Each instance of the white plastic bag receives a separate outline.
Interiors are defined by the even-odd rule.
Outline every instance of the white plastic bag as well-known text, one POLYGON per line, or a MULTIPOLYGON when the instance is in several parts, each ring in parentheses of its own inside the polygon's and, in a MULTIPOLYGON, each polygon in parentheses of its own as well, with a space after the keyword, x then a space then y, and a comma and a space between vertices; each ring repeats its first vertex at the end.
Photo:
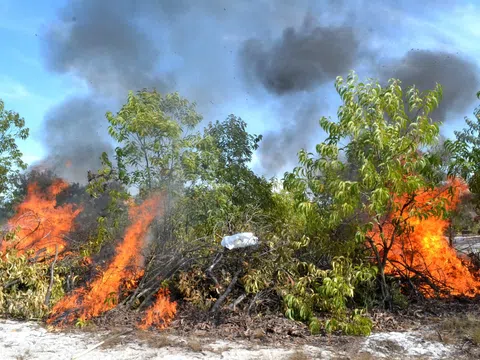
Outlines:
POLYGON ((221 245, 230 250, 237 248, 247 247, 256 245, 258 242, 258 238, 254 234, 249 232, 239 233, 229 236, 224 236, 221 242, 221 245))

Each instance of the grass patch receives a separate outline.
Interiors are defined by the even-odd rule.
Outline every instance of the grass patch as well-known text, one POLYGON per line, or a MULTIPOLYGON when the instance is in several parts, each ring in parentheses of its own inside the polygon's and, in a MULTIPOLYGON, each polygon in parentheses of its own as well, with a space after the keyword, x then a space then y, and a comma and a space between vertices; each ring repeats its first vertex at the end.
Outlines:
POLYGON ((477 319, 470 315, 471 316, 460 316, 449 318, 440 323, 440 331, 446 333, 447 335, 441 334, 444 342, 448 342, 450 338, 448 335, 453 335, 453 336, 467 339, 476 345, 480 345, 480 320, 477 319))
POLYGON ((154 348, 161 348, 169 346, 176 346, 175 341, 165 334, 159 333, 161 334, 153 334, 149 332, 145 332, 141 331, 143 332, 137 332, 136 335, 137 338, 148 345, 149 347, 154 348))
POLYGON ((199 340, 192 338, 190 338, 187 340, 186 347, 189 349, 194 352, 201 352, 202 350, 202 345, 199 340))
POLYGON ((374 360, 375 358, 372 353, 366 352, 361 352, 356 356, 355 360, 374 360))
POLYGON ((306 352, 299 350, 296 351, 287 357, 287 360, 309 360, 311 357, 304 353, 306 352))
POLYGON ((31 358, 32 354, 31 354, 29 349, 27 349, 23 354, 17 355, 15 357, 16 360, 27 360, 31 358))

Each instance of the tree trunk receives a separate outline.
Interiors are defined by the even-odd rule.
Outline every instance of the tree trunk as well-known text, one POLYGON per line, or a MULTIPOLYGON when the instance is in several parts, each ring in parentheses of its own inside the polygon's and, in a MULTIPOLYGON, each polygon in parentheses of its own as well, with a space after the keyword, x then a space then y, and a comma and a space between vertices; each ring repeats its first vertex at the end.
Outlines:
POLYGON ((449 245, 452 249, 454 245, 453 241, 454 243, 454 236, 455 236, 453 227, 451 225, 448 227, 448 231, 449 245))
MULTIPOLYGON (((384 254, 383 259, 379 252, 373 239, 367 236, 367 239, 374 254, 376 259, 379 271, 379 275, 378 280, 380 284, 380 287, 382 295, 382 299, 383 307, 391 310, 393 305, 392 302, 392 298, 390 292, 389 287, 386 281, 385 272, 386 258, 387 260, 386 254, 384 254)), ((386 251, 386 249, 383 250, 386 251)))
POLYGON ((379 278, 382 295, 383 308, 387 309, 392 310, 393 307, 392 298, 388 284, 387 285, 383 264, 379 263, 379 270, 380 278, 379 278))

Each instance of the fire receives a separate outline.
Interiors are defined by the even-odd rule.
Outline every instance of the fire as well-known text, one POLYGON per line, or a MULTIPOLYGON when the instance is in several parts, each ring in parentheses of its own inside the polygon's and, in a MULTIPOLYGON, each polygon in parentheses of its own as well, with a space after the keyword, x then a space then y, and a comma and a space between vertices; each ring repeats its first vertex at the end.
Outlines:
POLYGON ((65 249, 66 245, 64 236, 72 230, 76 216, 82 211, 81 207, 76 208, 71 204, 66 204, 62 206, 57 206, 56 196, 70 185, 62 180, 56 180, 46 191, 45 193, 41 192, 37 183, 28 184, 27 195, 24 201, 17 207, 15 216, 7 222, 10 229, 18 229, 15 241, 3 241, 0 244, 0 253, 10 248, 17 249, 20 254, 22 254, 29 250, 40 251, 44 250, 46 255, 54 255, 57 250, 60 254, 65 249))
MULTIPOLYGON (((472 297, 480 293, 480 283, 475 274, 470 272, 467 264, 459 258, 455 250, 451 248, 445 234, 449 224, 448 220, 432 217, 422 220, 413 216, 406 221, 414 230, 396 239, 388 255, 388 262, 385 268, 386 273, 395 274, 401 273, 413 278, 416 274, 424 274, 434 281, 434 285, 449 289, 451 295, 462 295, 472 297)), ((447 210, 453 210, 458 204, 461 194, 467 191, 467 186, 457 179, 453 179, 449 184, 453 186, 454 193, 447 204, 447 210)), ((446 187, 432 191, 427 191, 416 197, 416 201, 425 206, 429 206, 430 201, 439 196, 446 196, 446 187)), ((426 287, 420 290, 427 296, 433 296, 435 291, 430 287, 426 287)), ((394 228, 390 225, 385 232, 391 234, 394 228)), ((378 244, 382 243, 377 233, 374 237, 378 244)), ((403 203, 406 199, 398 199, 403 203)))
POLYGON ((169 298, 169 293, 168 289, 161 288, 158 292, 155 303, 147 310, 141 323, 138 328, 145 330, 153 326, 159 329, 163 329, 167 327, 173 319, 176 313, 177 307, 177 302, 171 302, 169 298))
POLYGON ((83 321, 100 315, 116 306, 123 286, 128 286, 135 282, 143 265, 143 259, 140 252, 149 226, 154 219, 160 202, 160 196, 155 196, 148 199, 138 206, 134 206, 129 209, 129 216, 132 222, 125 232, 124 240, 117 247, 114 259, 105 271, 83 289, 78 289, 55 305, 52 311, 52 315, 47 322, 72 322, 76 317, 83 321))

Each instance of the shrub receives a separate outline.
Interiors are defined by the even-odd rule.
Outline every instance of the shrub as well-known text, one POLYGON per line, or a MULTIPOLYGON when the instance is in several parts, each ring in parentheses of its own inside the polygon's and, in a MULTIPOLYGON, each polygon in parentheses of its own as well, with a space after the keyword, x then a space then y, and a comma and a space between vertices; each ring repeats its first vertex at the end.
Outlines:
POLYGON ((54 273, 49 305, 46 305, 45 300, 50 284, 50 265, 46 263, 39 263, 31 262, 28 255, 18 255, 13 251, 8 250, 4 255, 0 253, 0 312, 5 315, 25 319, 37 319, 42 318, 48 313, 50 304, 51 306, 64 295, 62 285, 62 281, 59 275, 54 273))
POLYGON ((372 327, 371 321, 363 316, 363 311, 355 309, 350 315, 347 305, 347 300, 353 298, 355 289, 358 283, 370 281, 376 277, 376 268, 360 265, 354 266, 348 258, 338 257, 333 260, 331 270, 319 270, 312 264, 299 264, 305 267, 305 275, 298 278, 291 287, 283 290, 286 316, 293 320, 299 320, 307 322, 312 333, 318 333, 320 329, 320 323, 314 315, 315 311, 321 311, 328 312, 332 318, 325 322, 325 330, 329 333, 339 330, 348 335, 368 335, 372 327))

